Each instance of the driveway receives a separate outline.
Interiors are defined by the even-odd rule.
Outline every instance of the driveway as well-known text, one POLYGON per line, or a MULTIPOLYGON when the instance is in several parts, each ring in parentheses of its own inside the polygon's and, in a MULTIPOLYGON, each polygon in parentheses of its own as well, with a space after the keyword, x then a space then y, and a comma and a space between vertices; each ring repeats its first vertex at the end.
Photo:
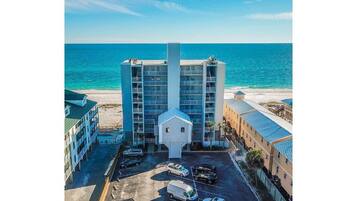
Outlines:
POLYGON ((252 193, 235 167, 227 152, 214 153, 210 152, 184 152, 181 160, 173 160, 167 161, 168 153, 161 153, 147 154, 144 159, 144 162, 138 166, 125 169, 116 169, 107 197, 107 201, 118 200, 131 200, 140 201, 153 200, 157 201, 162 200, 169 200, 166 191, 166 186, 170 180, 181 180, 190 185, 197 190, 200 199, 217 196, 223 198, 228 201, 233 201, 237 200, 242 201, 257 201, 256 197, 252 193), (193 165, 201 163, 208 163, 217 166, 218 183, 212 185, 207 184, 195 181, 192 178, 192 172, 186 177, 181 177, 167 174, 166 165, 169 162, 174 162, 179 163, 189 169, 193 165))
POLYGON ((107 144, 103 145, 95 144, 93 149, 88 155, 88 160, 82 160, 81 170, 74 173, 73 182, 65 186, 65 201, 97 201, 101 193, 102 187, 104 180, 104 174, 110 161, 115 155, 118 149, 119 145, 115 145, 107 144))

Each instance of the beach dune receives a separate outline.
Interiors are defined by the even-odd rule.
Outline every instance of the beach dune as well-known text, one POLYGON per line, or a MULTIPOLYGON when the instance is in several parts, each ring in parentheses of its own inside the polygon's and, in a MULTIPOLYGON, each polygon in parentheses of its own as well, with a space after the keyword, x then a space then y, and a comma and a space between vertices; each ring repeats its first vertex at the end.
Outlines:
MULTIPOLYGON (((122 95, 120 90, 74 90, 79 93, 87 94, 88 98, 97 102, 98 102, 99 112, 99 126, 101 131, 105 131, 110 130, 117 129, 122 127, 122 95)), ((243 91, 246 95, 246 99, 252 100, 258 103, 264 103, 274 101, 279 101, 288 98, 292 98, 292 89, 259 89, 249 88, 233 87, 235 88, 225 89, 224 98, 226 99, 233 98, 233 93, 239 90, 243 91)))

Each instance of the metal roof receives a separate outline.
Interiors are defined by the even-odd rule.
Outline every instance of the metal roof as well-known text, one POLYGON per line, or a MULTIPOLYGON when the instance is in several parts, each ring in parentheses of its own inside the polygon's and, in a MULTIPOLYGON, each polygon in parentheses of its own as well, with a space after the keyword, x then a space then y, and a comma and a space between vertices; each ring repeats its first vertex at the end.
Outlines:
POLYGON ((177 108, 173 108, 159 115, 158 120, 158 124, 161 124, 175 117, 179 118, 191 124, 193 124, 192 123, 189 116, 178 109, 177 108))
POLYGON ((254 111, 256 112, 250 112, 242 115, 242 118, 256 130, 264 139, 270 143, 287 136, 291 135, 291 133, 286 130, 278 124, 258 111, 254 111))
POLYGON ((250 105, 244 101, 240 100, 238 101, 234 99, 226 99, 225 102, 239 114, 245 113, 251 111, 255 111, 255 109, 250 105))
POLYGON ((262 106, 252 101, 248 100, 244 100, 226 99, 225 102, 232 108, 251 126, 267 141, 271 143, 279 139, 292 135, 292 125, 288 122, 277 116, 262 106))
POLYGON ((282 101, 282 102, 290 106, 291 108, 293 104, 293 99, 291 98, 287 99, 280 100, 282 101))
POLYGON ((276 149, 277 150, 282 154, 290 161, 292 162, 293 161, 292 156, 292 143, 293 145, 292 139, 288 139, 290 140, 283 141, 275 144, 274 145, 276 149))
POLYGON ((78 93, 68 90, 65 90, 65 98, 66 102, 68 100, 83 100, 83 98, 87 95, 78 93))
POLYGON ((98 103, 96 102, 91 100, 87 100, 87 104, 82 107, 70 103, 66 103, 66 105, 70 105, 71 106, 70 110, 70 114, 66 117, 65 118, 65 132, 63 133, 67 133, 77 122, 79 122, 82 117, 91 109, 98 103))

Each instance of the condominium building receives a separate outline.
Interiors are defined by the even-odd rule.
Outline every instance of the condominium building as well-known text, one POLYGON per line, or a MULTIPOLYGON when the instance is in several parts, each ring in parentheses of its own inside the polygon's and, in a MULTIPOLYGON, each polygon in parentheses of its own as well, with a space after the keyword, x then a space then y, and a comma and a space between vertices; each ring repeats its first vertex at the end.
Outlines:
MULTIPOLYGON (((224 117, 234 131, 233 133, 240 138, 248 149, 257 149, 263 151, 264 164, 264 168, 272 175, 276 174, 276 166, 280 166, 280 163, 276 163, 280 160, 281 155, 277 153, 281 153, 287 155, 285 158, 288 160, 287 165, 280 168, 287 171, 287 176, 283 177, 289 177, 289 181, 292 185, 292 164, 291 149, 290 154, 286 151, 282 151, 284 143, 289 142, 292 146, 292 125, 288 122, 277 116, 262 106, 252 101, 245 99, 245 94, 242 92, 236 92, 234 99, 226 99, 224 105, 224 117)), ((284 188, 286 192, 291 193, 291 188, 284 184, 284 188)))
POLYGON ((184 60, 180 59, 180 44, 176 43, 169 43, 167 46, 167 60, 150 60, 128 59, 121 64, 122 89, 123 103, 123 126, 124 132, 132 135, 132 141, 134 145, 142 145, 146 143, 165 144, 169 149, 171 156, 180 156, 180 148, 173 148, 175 143, 171 142, 160 141, 160 139, 169 139, 179 141, 183 138, 179 133, 175 133, 174 129, 167 129, 165 126, 161 125, 174 118, 179 121, 189 123, 180 130, 188 134, 187 140, 182 144, 198 143, 202 143, 209 140, 214 137, 215 132, 207 127, 207 122, 221 122, 223 117, 225 64, 217 60, 213 57, 201 60, 184 60), (177 139, 167 138, 161 136, 169 133, 173 136, 177 135, 177 139), (175 155, 172 150, 176 150, 175 155), (165 131, 161 132, 160 128, 165 131))
POLYGON ((287 193, 291 196, 292 196, 292 187, 293 183, 292 174, 292 161, 293 163, 292 156, 292 139, 288 139, 288 140, 277 143, 274 146, 274 150, 272 170, 272 175, 276 175, 280 180, 281 185, 287 193))
POLYGON ((65 181, 69 183, 72 179, 72 175, 75 170, 80 168, 82 159, 87 157, 87 152, 92 149, 92 144, 96 142, 96 138, 98 131, 98 125, 99 121, 97 103, 94 101, 87 99, 86 95, 73 92, 69 90, 65 90, 65 123, 64 138, 65 146, 64 153, 65 157, 64 161, 65 181))

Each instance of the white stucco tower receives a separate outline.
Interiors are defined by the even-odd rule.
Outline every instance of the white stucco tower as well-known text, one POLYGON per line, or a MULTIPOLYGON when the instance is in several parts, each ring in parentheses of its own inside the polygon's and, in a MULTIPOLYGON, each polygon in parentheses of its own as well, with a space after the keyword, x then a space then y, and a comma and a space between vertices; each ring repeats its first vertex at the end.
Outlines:
POLYGON ((167 51, 168 77, 168 109, 175 108, 179 108, 180 106, 180 99, 179 101, 180 93, 180 44, 178 43, 168 43, 167 47, 167 51))

